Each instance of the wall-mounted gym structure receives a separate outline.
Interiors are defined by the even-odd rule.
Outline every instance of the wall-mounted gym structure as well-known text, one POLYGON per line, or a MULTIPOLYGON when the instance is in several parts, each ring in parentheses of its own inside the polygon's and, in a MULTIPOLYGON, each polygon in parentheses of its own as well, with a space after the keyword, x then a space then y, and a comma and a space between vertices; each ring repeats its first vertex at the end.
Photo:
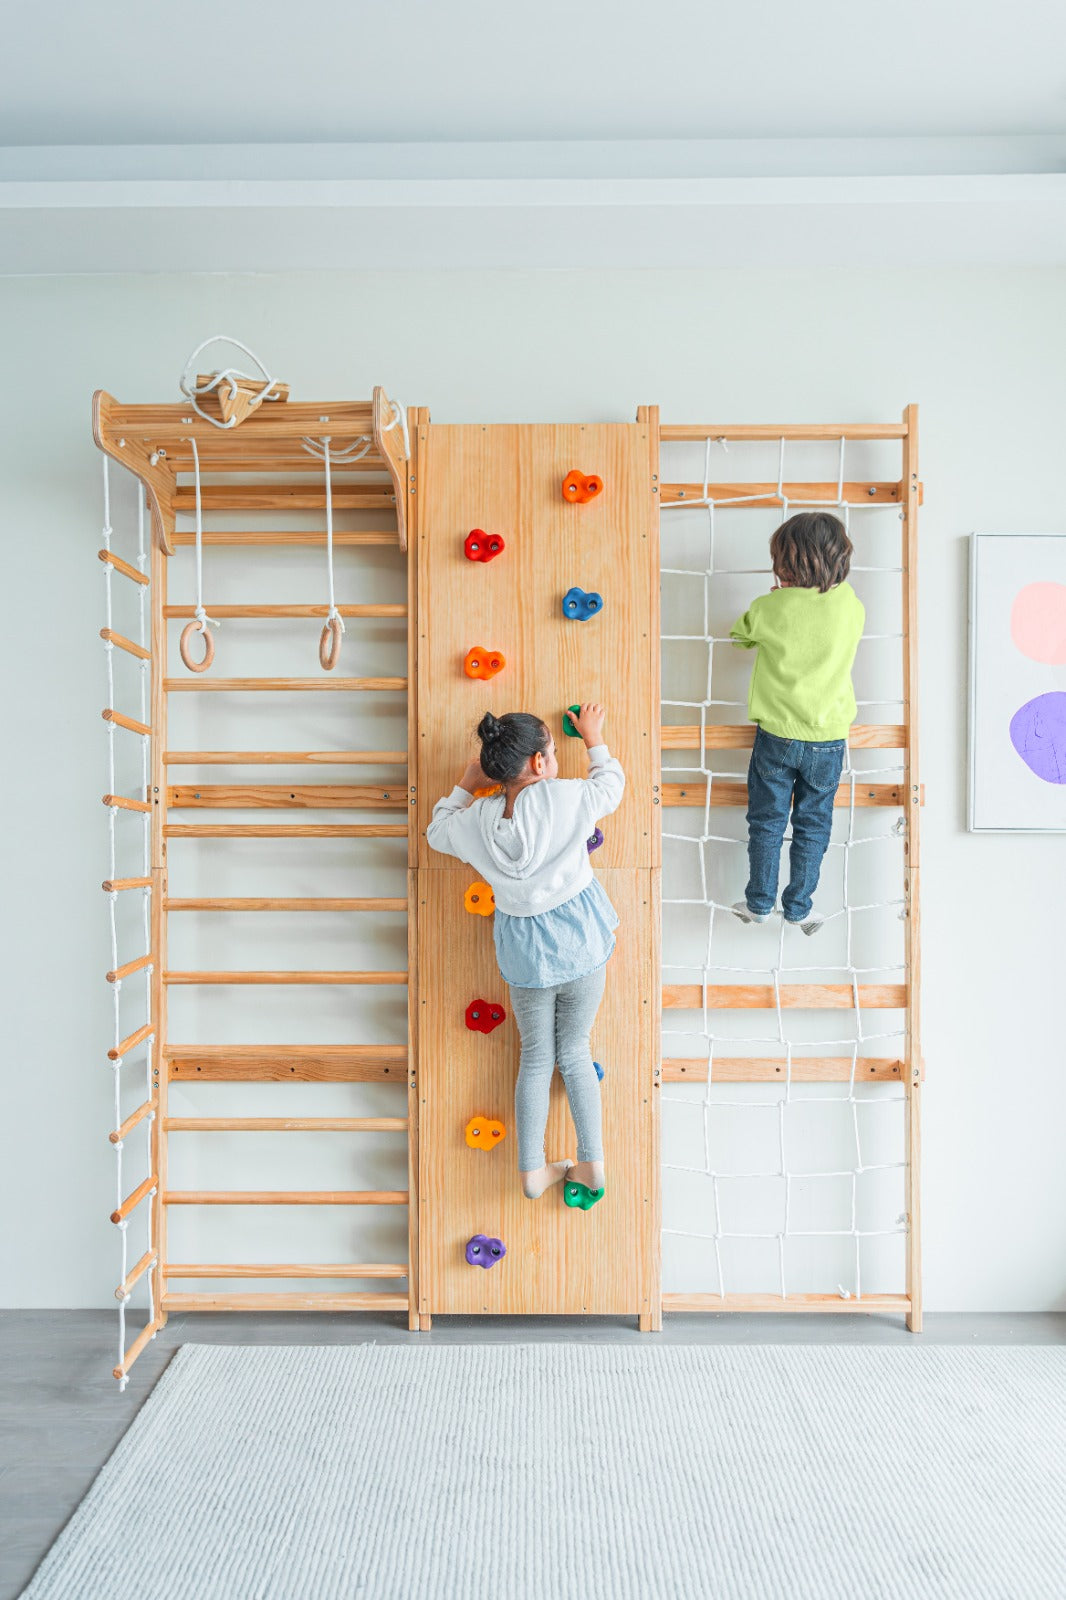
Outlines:
MULTIPOLYGON (((123 406, 101 391, 92 410, 96 444, 138 479, 138 550, 114 551, 105 489, 110 845, 116 1182, 114 1221, 122 1231, 118 1380, 174 1310, 406 1310, 410 1329, 428 1329, 434 1314, 621 1314, 654 1331, 666 1310, 888 1311, 920 1328, 919 778, 916 680, 917 408, 888 425, 660 426, 657 408, 641 407, 632 425, 434 425, 425 409, 400 410, 378 389, 371 403, 297 403, 278 392, 225 430, 217 391, 189 404, 123 406), (470 755, 470 731, 484 710, 531 709, 553 723, 563 777, 583 775, 581 741, 564 737, 565 710, 581 699, 608 704, 608 742, 627 772, 626 796, 595 845, 594 865, 622 919, 592 1046, 602 1069, 608 1200, 588 1212, 522 1198, 509 1137, 519 1043, 474 872, 427 847, 425 825, 470 755), (790 511, 818 503, 846 519, 855 547, 853 581, 869 612, 856 674, 860 704, 820 894, 830 917, 815 941, 778 922, 744 929, 727 913, 745 878, 746 657, 728 647, 728 625, 765 583, 768 531, 790 511), (177 915, 295 910, 357 918, 407 911, 407 970, 260 970, 170 967, 167 929, 177 915), (167 1242, 174 1207, 407 1207, 407 1260, 315 1263, 175 1259, 167 1242), (355 1140, 406 1133, 408 1161, 404 1187, 352 1191, 172 1189, 171 1140, 285 1132, 355 1140), (279 727, 262 749, 173 749, 167 732, 173 695, 256 693, 308 703, 317 691, 367 698, 406 713, 407 750, 308 749, 279 727), (309 876, 316 839, 407 840, 406 871, 395 896, 281 898, 196 894, 186 855, 199 839, 236 840, 267 869, 278 840, 306 840, 309 876), (294 1043, 266 1045, 174 1037, 166 1003, 175 985, 291 985, 294 1043), (202 587, 203 553, 238 546, 252 567, 284 546, 329 572, 328 604, 216 605, 202 587), (406 1045, 299 1043, 305 998, 319 985, 371 986, 406 994, 406 1045), (242 619, 323 630, 307 677, 233 677, 242 619), (172 1115, 170 1085, 290 1083, 295 1111, 283 1117, 172 1115), (342 632, 377 616, 407 618, 407 677, 344 677, 342 632), (406 565, 407 605, 334 603, 333 549, 355 561, 370 546, 406 565), (394 1116, 303 1117, 299 1083, 393 1085, 394 1116), (373 784, 250 783, 243 768, 370 768, 373 784), (168 571, 195 556, 197 606, 168 603, 168 571), (211 1292, 212 1280, 310 1282, 307 1292, 211 1292), (127 1346, 124 1314, 133 1293, 147 1296, 147 1322, 127 1346), (247 811, 285 814, 281 822, 225 822, 214 815, 247 811), (372 513, 375 528, 334 529, 340 511, 372 513), (355 813, 356 821, 299 822, 306 811, 355 813), (277 527, 288 512, 315 515, 312 528, 277 527), (315 1291, 314 1279, 386 1286, 315 1291), (688 1292, 662 1292, 663 1260, 688 1292), (240 770, 241 782, 213 783, 216 767, 240 770), (179 839, 183 878, 167 862, 179 839), (127 1115, 130 1082, 145 1088, 127 1115)), ((549 1154, 569 1152, 568 1111, 557 1080, 548 1131, 549 1154)))

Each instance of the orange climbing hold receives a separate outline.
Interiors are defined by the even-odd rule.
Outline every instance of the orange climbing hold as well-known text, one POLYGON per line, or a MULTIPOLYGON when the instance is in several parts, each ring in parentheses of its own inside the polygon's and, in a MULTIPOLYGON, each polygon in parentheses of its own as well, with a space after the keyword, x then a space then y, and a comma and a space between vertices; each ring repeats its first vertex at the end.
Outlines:
POLYGON ((506 663, 504 657, 500 652, 487 650, 482 647, 475 647, 468 652, 464 660, 464 671, 469 678, 486 680, 490 679, 503 669, 506 663))
POLYGON ((484 916, 492 915, 495 909, 494 895, 491 886, 481 881, 475 881, 465 890, 464 901, 465 909, 469 912, 484 916))
POLYGON ((496 1148, 506 1135, 505 1125, 497 1120, 481 1117, 475 1117, 467 1125, 465 1131, 466 1142, 471 1148, 489 1150, 496 1148))
POLYGON ((564 500, 578 504, 586 503, 600 494, 604 487, 602 478, 596 475, 585 475, 573 469, 563 480, 562 491, 564 500))

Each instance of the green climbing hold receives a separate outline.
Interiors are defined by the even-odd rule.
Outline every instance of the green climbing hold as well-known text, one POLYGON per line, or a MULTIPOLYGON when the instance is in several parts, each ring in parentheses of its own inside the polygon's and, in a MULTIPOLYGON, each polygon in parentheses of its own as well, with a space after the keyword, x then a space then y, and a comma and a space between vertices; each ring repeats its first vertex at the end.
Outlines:
POLYGON ((565 1182, 564 1187, 564 1200, 567 1206, 588 1210, 602 1198, 605 1192, 604 1188, 593 1189, 579 1182, 565 1182))
POLYGON ((571 737, 580 737, 578 731, 572 722, 569 713, 574 713, 580 715, 581 709, 580 703, 568 707, 568 713, 564 713, 562 720, 564 734, 571 737))

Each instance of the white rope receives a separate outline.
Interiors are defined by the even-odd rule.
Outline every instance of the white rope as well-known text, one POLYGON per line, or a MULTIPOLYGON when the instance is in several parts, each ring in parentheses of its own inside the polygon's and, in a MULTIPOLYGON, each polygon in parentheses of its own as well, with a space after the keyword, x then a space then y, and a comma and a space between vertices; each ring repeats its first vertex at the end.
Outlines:
MULTIPOLYGON (((702 698, 662 700, 663 711, 676 707, 699 725, 699 759, 664 769, 664 777, 681 785, 702 784, 702 815, 691 832, 663 829, 664 858, 688 893, 663 896, 663 905, 702 909, 706 920, 703 959, 663 962, 664 981, 690 984, 696 976, 701 995, 693 1025, 663 1027, 664 1040, 701 1044, 707 1072, 702 1098, 702 1163, 665 1162, 668 1171, 709 1180, 709 1226, 666 1226, 663 1235, 711 1243, 718 1295, 727 1293, 724 1247, 728 1241, 769 1241, 775 1248, 777 1294, 789 1298, 790 1240, 852 1240, 851 1284, 832 1279, 832 1292, 848 1300, 863 1298, 862 1241, 906 1234, 906 1216, 881 1228, 860 1212, 859 1180, 869 1174, 906 1172, 907 1161, 874 1159, 865 1152, 860 1115, 870 1106, 901 1118, 908 1096, 890 1083, 861 1079, 866 1049, 906 1037, 903 1027, 869 1028, 860 986, 905 975, 905 964, 892 962, 872 967, 858 955, 856 917, 900 913, 903 896, 855 895, 854 853, 888 845, 898 858, 902 830, 859 832, 859 788, 864 782, 902 780, 901 759, 885 766, 858 767, 849 744, 842 778, 848 787, 848 804, 836 812, 842 837, 831 839, 829 850, 841 863, 841 902, 824 919, 842 929, 843 957, 815 964, 798 962, 782 918, 767 965, 753 967, 723 960, 717 949, 720 911, 731 928, 732 897, 711 887, 737 874, 723 848, 745 855, 748 841, 711 826, 714 782, 736 784, 742 775, 713 760, 721 752, 708 749, 708 712, 726 706, 746 711, 747 703, 714 693, 714 650, 733 641, 712 623, 713 612, 729 605, 733 592, 720 585, 722 577, 766 575, 770 568, 716 566, 717 509, 777 499, 783 521, 790 509, 785 487, 785 437, 779 438, 776 491, 714 498, 711 473, 712 439, 704 440, 702 498, 671 503, 666 509, 701 506, 707 510, 707 560, 702 566, 663 566, 662 575, 683 577, 686 597, 696 581, 702 584, 703 632, 664 633, 662 642, 706 645, 706 673, 702 698), (782 990, 788 983, 821 982, 836 968, 850 990, 850 1028, 839 1037, 814 1040, 791 1028, 782 990), (776 1164, 728 1171, 715 1152, 714 1133, 723 1114, 772 1112, 776 1123, 776 1164), (850 1162, 803 1163, 791 1122, 799 1107, 846 1107, 850 1131, 850 1162), (769 987, 771 1026, 758 1033, 738 1017, 738 1032, 729 1031, 735 1014, 712 1005, 710 989, 721 982, 749 983, 759 976, 769 987), (779 1058, 782 1071, 771 1083, 754 1082, 749 1093, 725 1093, 716 1078, 715 1061, 724 1045, 734 1054, 759 1053, 779 1058), (846 1185, 846 1226, 806 1227, 796 1213, 797 1185, 809 1186, 823 1180, 846 1185), (737 1183, 772 1182, 780 1187, 780 1225, 745 1227, 737 1211, 737 1183), (822 1086, 797 1081, 796 1070, 804 1055, 832 1051, 851 1057, 847 1080, 822 1086), (697 851, 694 863, 681 851, 697 851)), ((841 509, 846 526, 850 509, 871 509, 868 502, 845 501, 845 438, 840 437, 833 507, 841 509)), ((852 573, 899 575, 900 566, 854 564, 852 573)), ((865 635, 865 644, 902 639, 902 631, 865 635)), ((691 1096, 664 1094, 664 1102, 694 1110, 691 1096)), ((860 705, 894 706, 902 700, 859 701, 860 705)))
POLYGON ((221 624, 215 619, 211 619, 206 612, 203 601, 202 564, 203 521, 202 512, 202 488, 199 455, 196 439, 189 438, 192 451, 194 471, 195 531, 196 604, 194 615, 200 626, 201 633, 206 633, 208 625, 218 628, 221 624))
POLYGON ((229 430, 237 424, 236 416, 225 422, 201 409, 199 398, 216 391, 224 382, 235 386, 240 379, 246 384, 255 384, 260 389, 255 404, 274 399, 278 382, 254 353, 240 341, 225 335, 214 335, 203 341, 188 358, 179 381, 180 390, 190 401, 195 411, 201 418, 220 430, 229 430), (239 350, 253 361, 259 369, 259 377, 242 372, 233 366, 214 373, 204 385, 198 386, 195 382, 195 369, 198 358, 207 347, 216 343, 227 344, 239 350))
POLYGON ((346 631, 344 622, 335 604, 334 568, 332 460, 347 461, 359 459, 366 454, 373 441, 369 436, 362 436, 346 449, 333 454, 331 450, 331 436, 324 436, 319 440, 304 438, 302 443, 305 450, 321 459, 324 465, 328 603, 327 617, 320 639, 319 655, 321 665, 327 670, 332 670, 339 658, 341 639, 346 631))

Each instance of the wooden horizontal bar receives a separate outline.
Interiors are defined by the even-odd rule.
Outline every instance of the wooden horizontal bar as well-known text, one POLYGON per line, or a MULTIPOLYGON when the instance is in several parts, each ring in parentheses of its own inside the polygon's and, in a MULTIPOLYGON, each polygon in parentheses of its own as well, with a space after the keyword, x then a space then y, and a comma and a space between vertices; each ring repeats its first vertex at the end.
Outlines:
POLYGON ((302 1263, 226 1263, 174 1264, 167 1265, 166 1275, 168 1280, 180 1278, 242 1278, 261 1279, 276 1278, 401 1279, 408 1277, 408 1266, 403 1264, 363 1263, 314 1264, 302 1263))
POLYGON ((149 802, 132 799, 126 797, 106 794, 102 798, 102 802, 106 807, 141 813, 150 813, 153 808, 149 802))
POLYGON ((124 1220, 132 1211, 157 1185, 157 1175, 150 1174, 121 1204, 117 1209, 110 1214, 110 1220, 116 1224, 124 1220))
MULTIPOLYGON (((228 531, 218 530, 204 531, 201 543, 206 546, 265 547, 324 547, 326 543, 325 529, 283 531, 271 530, 247 531, 228 531)), ((334 531, 332 538, 334 548, 353 547, 398 546, 399 538, 398 530, 334 531)), ((175 546, 195 545, 195 532, 176 532, 173 536, 175 546)))
POLYGON ((181 785, 167 788, 167 804, 170 809, 204 808, 235 809, 329 809, 334 808, 379 810, 400 809, 406 812, 408 804, 406 789, 401 780, 400 788, 392 787, 349 785, 181 785))
MULTIPOLYGON (((221 620, 239 618, 282 619, 325 618, 330 611, 326 604, 296 605, 239 605, 209 604, 205 607, 211 617, 221 620)), ((344 618, 402 618, 407 616, 408 610, 406 604, 383 604, 339 605, 335 609, 344 618)), ((192 619, 195 615, 195 606, 169 605, 162 608, 165 619, 192 619)))
POLYGON ((203 1294, 167 1294, 162 1297, 162 1309, 166 1312, 247 1312, 298 1311, 341 1312, 366 1311, 407 1311, 409 1303, 407 1296, 385 1292, 339 1293, 312 1292, 304 1295, 295 1293, 203 1294))
POLYGON ((144 1102, 126 1118, 117 1130, 112 1131, 109 1138, 112 1143, 119 1143, 150 1113, 155 1111, 156 1103, 153 1099, 144 1102))
POLYGON ((163 762, 167 765, 284 765, 310 764, 337 765, 407 765, 407 753, 402 751, 168 751, 163 753, 163 762))
MULTIPOLYGON (((266 401, 251 413, 240 426, 241 440, 294 440, 305 436, 318 437, 325 423, 329 424, 331 438, 338 447, 371 431, 372 401, 316 402, 266 401)), ((216 425, 196 415, 187 400, 163 404, 114 404, 108 409, 105 433, 116 444, 120 435, 125 434, 155 446, 181 443, 191 439, 214 446, 221 439, 216 425)))
POLYGON ((139 888, 152 888, 152 881, 150 877, 131 877, 122 879, 104 880, 101 886, 105 892, 110 893, 139 888))
POLYGON ((163 973, 163 982, 170 985, 402 985, 407 983, 407 971, 208 971, 172 971, 163 973))
POLYGON ((157 1315, 153 1320, 149 1321, 124 1354, 120 1365, 113 1368, 113 1376, 117 1381, 128 1377, 129 1371, 142 1351, 164 1324, 161 1308, 157 1307, 157 1315))
MULTIPOLYGON (((855 781, 854 797, 856 807, 876 807, 900 808, 903 804, 904 788, 899 784, 872 784, 855 781)), ((705 780, 698 779, 685 784, 665 783, 661 786, 661 802, 664 806, 687 807, 702 807, 705 802, 705 780)), ((714 808, 746 806, 748 802, 747 782, 713 778, 710 787, 710 806, 714 808)), ((836 808, 850 809, 852 792, 851 783, 843 783, 838 787, 834 803, 836 808)))
POLYGON ((124 715, 108 707, 101 713, 103 720, 143 736, 150 736, 151 728, 146 724, 124 715))
POLYGON ((145 1252, 120 1285, 115 1291, 115 1299, 122 1301, 127 1299, 132 1289, 148 1269, 155 1264, 158 1258, 154 1249, 145 1252))
POLYGON ((687 501, 703 504, 707 498, 715 503, 741 501, 736 509, 752 509, 782 505, 786 500, 790 508, 808 503, 821 505, 838 503, 838 492, 848 504, 892 504, 900 501, 900 487, 898 481, 877 482, 863 481, 844 482, 840 487, 835 480, 830 482, 812 482, 798 481, 783 483, 780 496, 776 482, 768 481, 702 483, 661 483, 660 503, 664 505, 682 504, 687 501))
POLYGON ((163 682, 164 692, 229 692, 406 691, 409 681, 404 677, 332 678, 325 673, 319 678, 230 678, 213 680, 202 678, 166 678, 163 682))
MULTIPOLYGON (((715 1056, 712 1069, 712 1082, 784 1082, 790 1074, 782 1056, 726 1058, 715 1056)), ((791 1082, 850 1082, 852 1075, 852 1057, 801 1057, 793 1056, 791 1064, 791 1082)), ((662 1081, 667 1082, 707 1082, 709 1065, 705 1059, 671 1058, 662 1061, 662 1081)), ((900 1081, 903 1065, 899 1059, 860 1057, 855 1068, 855 1081, 900 1081)))
POLYGON ((241 898, 169 899, 164 902, 164 908, 169 911, 256 912, 260 911, 301 912, 406 911, 409 903, 406 898, 365 897, 352 899, 330 898, 260 898, 241 898))
POLYGON ((105 641, 123 650, 133 656, 149 662, 152 656, 149 650, 111 629, 105 627, 100 629, 100 637, 105 641))
POLYGON ((138 971, 143 970, 152 965, 153 955, 149 953, 141 957, 132 960, 106 974, 106 982, 111 983, 120 982, 126 977, 138 971))
MULTIPOLYGON (((818 984, 784 985, 780 986, 781 1006, 786 1009, 848 1009, 854 1007, 854 996, 851 984, 818 984)), ((707 984, 707 1004, 715 1009, 775 1009, 775 992, 772 985, 707 984)), ((859 985, 861 1007, 871 1009, 904 1009, 907 1002, 907 985, 859 985)), ((702 1009, 703 1001, 702 985, 663 985, 662 1006, 671 1009, 702 1009)))
MULTIPOLYGON (((850 731, 847 742, 851 748, 906 748, 908 731, 905 726, 889 725, 854 725, 850 731)), ((738 724, 707 724, 705 728, 704 749, 750 749, 754 744, 755 728, 751 723, 738 724)), ((700 750, 700 733, 699 724, 691 725, 664 725, 661 729, 661 745, 663 749, 686 750, 700 750)))
POLYGON ((146 1023, 122 1040, 117 1047, 108 1050, 107 1055, 110 1060, 117 1061, 142 1042, 154 1034, 154 1027, 152 1023, 146 1023))
POLYGON ((907 1313, 911 1306, 910 1296, 887 1294, 844 1298, 837 1294, 778 1295, 733 1293, 722 1296, 711 1294, 663 1293, 662 1300, 663 1312, 812 1313, 875 1314, 907 1313))
POLYGON ((405 1132, 408 1126, 407 1119, 400 1117, 361 1117, 243 1118, 167 1117, 162 1124, 168 1132, 203 1131, 237 1131, 260 1132, 274 1131, 357 1132, 405 1132))
POLYGON ((407 1083, 407 1046, 400 1045, 191 1045, 171 1044, 163 1048, 170 1080, 244 1082, 263 1081, 407 1083))
MULTIPOLYGON (((204 511, 285 510, 315 510, 325 508, 325 491, 321 483, 286 482, 273 484, 203 485, 201 491, 201 506, 204 511)), ((390 486, 364 487, 341 483, 333 489, 332 502, 334 511, 349 510, 395 510, 395 496, 390 486)), ((172 498, 173 509, 177 514, 195 512, 195 493, 192 485, 176 486, 172 498)))
POLYGON ((110 566, 118 573, 145 587, 149 585, 149 577, 110 551, 102 548, 98 553, 98 557, 101 561, 110 566))
POLYGON ((391 1205, 404 1206, 408 1204, 408 1190, 392 1190, 342 1191, 338 1190, 306 1191, 271 1190, 267 1191, 223 1191, 192 1190, 164 1192, 163 1200, 164 1205, 239 1205, 380 1206, 391 1205))
POLYGON ((242 824, 174 824, 163 827, 164 836, 169 839, 192 838, 309 838, 326 839, 353 838, 402 838, 407 836, 408 828, 406 824, 316 824, 302 825, 242 824))
POLYGON ((856 440, 901 439, 907 435, 907 424, 897 422, 881 424, 770 424, 728 425, 661 424, 659 435, 661 443, 692 441, 702 442, 707 439, 752 440, 837 440, 841 438, 856 440))

